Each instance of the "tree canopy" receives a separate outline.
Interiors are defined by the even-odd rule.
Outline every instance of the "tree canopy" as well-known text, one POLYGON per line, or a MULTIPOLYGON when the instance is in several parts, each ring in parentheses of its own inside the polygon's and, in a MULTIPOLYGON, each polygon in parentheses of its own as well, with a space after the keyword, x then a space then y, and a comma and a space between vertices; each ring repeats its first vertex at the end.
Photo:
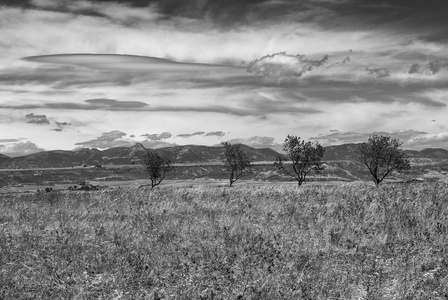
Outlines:
POLYGON ((141 158, 141 162, 145 169, 149 175, 151 182, 151 186, 152 188, 158 185, 162 182, 165 177, 166 173, 173 170, 172 164, 170 159, 162 156, 155 150, 148 150, 141 158))
POLYGON ((324 153, 324 148, 318 143, 311 143, 310 141, 306 142, 299 137, 290 135, 288 135, 283 144, 283 149, 287 154, 288 157, 279 156, 274 164, 277 168, 282 170, 287 174, 297 180, 299 186, 306 181, 307 176, 312 170, 318 174, 323 170, 322 161, 321 163, 324 153), (291 165, 283 163, 289 158, 291 161, 291 165))
POLYGON ((410 169, 410 164, 409 159, 406 154, 401 148, 402 144, 398 139, 392 138, 389 136, 385 136, 371 135, 368 141, 360 144, 357 148, 358 160, 365 165, 374 179, 375 184, 377 185, 393 171, 400 171, 410 169))
POLYGON ((246 174, 249 169, 251 165, 251 161, 249 156, 246 152, 241 149, 241 144, 232 144, 229 142, 224 142, 220 143, 224 146, 224 156, 223 161, 225 168, 229 173, 230 186, 241 177, 246 174))

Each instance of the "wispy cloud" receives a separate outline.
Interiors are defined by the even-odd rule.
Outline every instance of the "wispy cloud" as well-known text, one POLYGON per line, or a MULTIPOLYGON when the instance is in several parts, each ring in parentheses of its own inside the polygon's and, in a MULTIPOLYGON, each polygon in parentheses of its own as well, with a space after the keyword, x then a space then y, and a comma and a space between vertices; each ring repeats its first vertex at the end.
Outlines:
POLYGON ((104 133, 99 137, 95 139, 83 142, 76 143, 75 145, 79 146, 86 147, 101 149, 109 148, 114 147, 128 147, 133 145, 136 143, 132 139, 126 138, 127 134, 117 130, 112 131, 104 133))
MULTIPOLYGON (((42 101, 40 103, 32 104, 33 103, 28 104, 8 105, 10 104, 2 105, 0 103, 0 108, 19 109, 54 109, 77 110, 90 110, 133 111, 140 111, 145 109, 149 105, 145 103, 138 101, 124 101, 109 99, 90 99, 83 102, 85 103, 62 102, 50 103, 46 103, 42 101)), ((36 120, 41 116, 33 116, 31 113, 30 120, 36 120)))
POLYGON ((207 136, 215 136, 220 137, 220 138, 225 136, 226 135, 225 132, 221 131, 211 131, 213 132, 208 132, 204 135, 207 136))
POLYGON ((0 139, 0 143, 8 143, 19 142, 22 140, 20 139, 0 139))
POLYGON ((27 115, 26 114, 27 123, 42 125, 49 125, 50 123, 46 116, 47 115, 35 115, 32 113, 27 115))
POLYGON ((304 55, 288 55, 284 52, 265 56, 255 60, 249 63, 247 69, 248 72, 268 76, 278 77, 283 76, 297 76, 299 77, 306 72, 310 72, 323 65, 328 62, 328 56, 324 56, 321 60, 315 60, 309 59, 304 55))
POLYGON ((177 137, 186 138, 188 138, 194 136, 199 136, 197 135, 201 136, 205 134, 205 132, 201 131, 197 131, 199 132, 195 132, 190 134, 178 134, 177 137))
POLYGON ((85 102, 92 105, 93 106, 97 107, 101 107, 109 109, 120 109, 124 110, 129 109, 129 110, 136 109, 140 109, 149 105, 145 103, 138 101, 122 101, 111 99, 88 99, 90 100, 85 100, 85 102))
POLYGON ((94 139, 83 142, 76 143, 77 147, 87 147, 91 148, 104 149, 114 147, 129 147, 139 143, 148 148, 159 148, 172 146, 176 145, 176 144, 165 141, 173 135, 169 132, 163 132, 159 134, 144 134, 137 138, 133 135, 128 135, 127 133, 117 130, 113 131, 103 133, 98 137, 94 139))
POLYGON ((116 71, 123 72, 130 71, 134 72, 153 71, 174 71, 178 72, 185 71, 200 71, 203 69, 210 69, 229 68, 228 66, 214 65, 210 64, 177 62, 172 60, 164 59, 156 57, 127 55, 83 54, 61 54, 57 55, 51 55, 24 57, 23 60, 32 62, 47 63, 71 65, 89 68, 104 71, 116 71))
POLYGON ((143 7, 133 7, 126 3, 112 2, 98 2, 78 0, 77 1, 45 0, 31 0, 30 3, 37 8, 63 12, 68 12, 79 15, 84 15, 96 17, 102 17, 110 19, 114 21, 119 21, 125 24, 132 24, 137 22, 157 20, 162 17, 154 8, 153 6, 143 7))
POLYGON ((145 148, 152 149, 158 149, 168 147, 178 146, 174 143, 170 143, 163 140, 158 141, 156 140, 147 140, 140 142, 145 148))
POLYGON ((190 138, 196 136, 202 136, 206 137, 215 136, 219 138, 225 137, 226 133, 222 131, 214 131, 208 132, 198 131, 190 134, 178 134, 177 137, 184 138, 190 138))
POLYGON ((154 141, 158 141, 170 138, 173 135, 169 132, 163 132, 159 134, 146 134, 140 135, 146 138, 148 140, 154 141))
POLYGON ((345 143, 359 143, 366 142, 371 135, 377 135, 390 136, 393 138, 397 138, 403 144, 403 148, 408 149, 421 150, 425 148, 448 148, 448 132, 430 133, 412 130, 389 131, 369 132, 341 132, 333 130, 330 134, 325 134, 310 138, 311 140, 320 142, 324 146, 344 144, 345 143))
POLYGON ((441 133, 425 134, 418 135, 414 137, 407 141, 406 145, 413 148, 421 150, 421 149, 428 148, 442 148, 447 149, 448 147, 448 132, 439 132, 441 133))
POLYGON ((60 132, 61 132, 68 127, 72 125, 71 123, 66 122, 62 122, 54 121, 54 122, 57 127, 58 128, 54 128, 53 131, 60 132))
POLYGON ((281 148, 281 144, 280 144, 276 142, 274 137, 260 136, 251 136, 253 137, 245 138, 241 138, 231 139, 229 142, 233 144, 243 144, 256 148, 270 148, 277 149, 281 148))

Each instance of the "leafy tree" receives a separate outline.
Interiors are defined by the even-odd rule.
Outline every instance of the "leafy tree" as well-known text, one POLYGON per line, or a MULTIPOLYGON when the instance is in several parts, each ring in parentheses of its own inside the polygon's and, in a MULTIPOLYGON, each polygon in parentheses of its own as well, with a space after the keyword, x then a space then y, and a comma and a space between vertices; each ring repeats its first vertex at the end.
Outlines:
POLYGON ((171 165, 171 160, 167 158, 160 155, 157 151, 153 150, 148 150, 141 158, 141 162, 145 169, 149 175, 151 180, 151 186, 152 188, 158 185, 162 182, 165 177, 166 173, 173 170, 172 163, 171 165))
POLYGON ((402 144, 398 139, 393 139, 389 136, 382 136, 372 135, 367 142, 361 143, 357 148, 357 152, 360 162, 367 166, 371 175, 373 176, 375 184, 377 185, 387 176, 393 171, 398 171, 410 169, 410 164, 409 159, 406 154, 401 148, 402 144))
POLYGON ((230 174, 230 188, 232 184, 245 174, 245 172, 251 167, 251 162, 248 154, 241 149, 241 144, 232 144, 228 142, 224 142, 220 143, 224 146, 224 156, 223 161, 225 168, 230 174))
POLYGON ((324 148, 318 143, 313 144, 300 139, 300 137, 288 135, 283 144, 283 149, 287 154, 292 163, 291 167, 285 166, 284 161, 289 160, 286 157, 279 156, 274 164, 277 168, 282 170, 287 174, 297 180, 299 186, 304 183, 308 174, 313 171, 319 174, 323 169, 321 161, 324 154, 324 148))

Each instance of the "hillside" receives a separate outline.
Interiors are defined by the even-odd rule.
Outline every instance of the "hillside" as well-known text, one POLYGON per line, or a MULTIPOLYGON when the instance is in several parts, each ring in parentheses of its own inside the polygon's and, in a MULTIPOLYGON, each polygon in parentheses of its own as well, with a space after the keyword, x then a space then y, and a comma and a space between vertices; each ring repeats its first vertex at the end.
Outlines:
MULTIPOLYGON (((73 151, 65 151, 61 150, 51 151, 46 151, 20 157, 0 159, 0 168, 6 169, 13 168, 55 168, 88 165, 125 165, 134 164, 139 162, 139 158, 147 149, 139 143, 131 147, 123 147, 111 148, 106 150, 90 149, 85 148, 73 151)), ((208 146, 186 145, 188 146, 178 146, 159 149, 157 151, 162 155, 170 158, 175 163, 219 163, 224 154, 224 148, 221 146, 216 147, 208 146)), ((269 148, 261 149, 255 149, 242 144, 242 149, 248 153, 254 162, 265 161, 274 161, 279 154, 275 151, 269 148)))
POLYGON ((0 164, 5 161, 9 160, 11 158, 5 155, 1 154, 0 154, 0 164))
MULTIPOLYGON (((64 168, 87 166, 106 166, 111 167, 115 165, 139 165, 139 157, 147 150, 142 144, 137 144, 131 147, 123 147, 111 148, 103 151, 96 149, 81 149, 73 151, 47 151, 20 157, 10 158, 4 155, 0 155, 0 169, 64 168)), ((164 148, 156 150, 162 155, 170 158, 178 167, 182 166, 174 176, 178 179, 186 178, 190 179, 206 177, 211 178, 218 178, 222 167, 215 168, 210 166, 220 163, 224 153, 224 148, 220 146, 215 147, 209 146, 187 145, 164 148)), ((330 146, 325 148, 324 163, 325 171, 321 179, 332 180, 368 180, 370 175, 362 164, 358 162, 356 152, 356 144, 344 144, 342 145, 330 146)), ((412 169, 397 177, 416 178, 436 178, 445 176, 448 171, 448 151, 444 149, 425 149, 421 151, 405 150, 411 160, 412 169)), ((251 156, 253 162, 257 162, 264 165, 253 174, 253 178, 257 180, 288 180, 287 176, 272 168, 272 162, 281 154, 269 148, 257 149, 242 145, 243 150, 251 156)), ((108 177, 117 175, 117 170, 112 174, 105 174, 98 177, 108 177)), ((127 175, 122 178, 132 179, 135 175, 127 175)), ((8 182, 9 178, 4 177, 3 181, 8 182)), ((138 177, 145 177, 143 173, 138 177)), ((392 174, 389 178, 394 179, 392 174)))
POLYGON ((324 147, 325 150, 323 160, 327 161, 342 160, 356 160, 357 155, 356 154, 356 150, 357 144, 341 144, 343 145, 330 146, 324 147))

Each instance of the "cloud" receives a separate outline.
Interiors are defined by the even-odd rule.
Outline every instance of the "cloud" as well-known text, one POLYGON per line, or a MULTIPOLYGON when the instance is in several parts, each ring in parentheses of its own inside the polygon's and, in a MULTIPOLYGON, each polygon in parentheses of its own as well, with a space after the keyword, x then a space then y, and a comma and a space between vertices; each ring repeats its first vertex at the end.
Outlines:
POLYGON ((417 74, 430 75, 434 75, 440 72, 441 70, 448 69, 448 63, 444 63, 439 61, 432 61, 424 65, 416 63, 411 65, 409 69, 408 74, 417 74))
POLYGON ((56 123, 57 128, 53 129, 53 131, 60 132, 61 132, 67 127, 73 125, 70 123, 66 122, 62 122, 54 121, 55 125, 56 123))
POLYGON ((28 90, 40 88, 36 92, 51 94, 56 94, 61 95, 69 93, 69 88, 75 88, 77 89, 91 87, 108 85, 115 86, 129 86, 130 84, 137 75, 127 74, 116 72, 94 72, 90 69, 80 68, 63 65, 48 65, 33 67, 31 63, 26 63, 27 67, 23 66, 14 68, 8 68, 0 69, 0 80, 6 89, 16 93, 22 93, 28 90), (43 89, 45 86, 47 89, 43 89))
POLYGON ((284 52, 282 52, 262 57, 253 61, 248 64, 247 69, 248 73, 261 74, 267 76, 277 77, 286 76, 295 76, 299 77, 304 73, 312 71, 328 62, 328 56, 324 56, 321 60, 313 60, 309 59, 304 55, 288 55, 284 52))
POLYGON ((251 136, 253 137, 245 138, 238 138, 230 140, 229 142, 233 144, 243 144, 256 148, 278 148, 282 145, 275 142, 275 138, 271 137, 263 136, 251 136))
POLYGON ((391 76, 391 72, 388 69, 384 68, 377 68, 373 69, 367 68, 365 70, 371 75, 372 75, 376 78, 386 78, 391 76))
POLYGON ((75 145, 94 148, 103 149, 114 147, 128 147, 134 145, 136 141, 124 137, 128 134, 117 130, 112 131, 104 133, 99 137, 95 139, 83 142, 76 143, 75 145))
POLYGON ((177 137, 184 138, 189 138, 195 136, 215 136, 219 138, 221 138, 225 136, 225 132, 221 131, 217 131, 207 132, 207 133, 202 131, 198 131, 191 134, 181 134, 177 135, 177 137))
MULTIPOLYGON (((448 64, 437 60, 424 64, 413 63, 409 68, 409 58, 421 57, 423 49, 411 49, 405 55, 402 50, 393 49, 382 52, 352 51, 334 53, 319 60, 308 59, 305 55, 288 55, 284 52, 268 55, 250 62, 247 66, 248 73, 277 78, 277 84, 282 86, 294 84, 301 87, 319 84, 337 84, 341 87, 348 84, 360 85, 364 84, 383 83, 401 88, 405 86, 414 86, 420 88, 435 86, 446 87, 448 83, 448 72, 440 72, 448 69, 448 64), (380 63, 386 67, 374 67, 380 63), (419 75, 436 75, 440 76, 416 76, 419 75)), ((263 82, 264 87, 268 82, 263 82)), ((437 58, 443 58, 439 54, 437 58)))
POLYGON ((122 101, 111 99, 89 99, 84 102, 88 103, 97 108, 116 109, 125 110, 140 109, 145 107, 149 105, 148 104, 143 102, 137 101, 122 101))
POLYGON ((31 0, 31 5, 41 9, 46 9, 54 11, 69 12, 74 14, 108 18, 114 21, 119 21, 125 24, 131 24, 140 21, 158 20, 162 16, 151 6, 135 8, 126 3, 110 2, 100 2, 79 0, 75 1, 53 0, 31 0))
POLYGON ((160 134, 146 134, 140 135, 146 138, 147 140, 154 141, 158 141, 170 138, 173 135, 169 132, 163 132, 160 134))
POLYGON ((163 141, 172 136, 170 132, 164 132, 160 134, 145 134, 140 136, 146 138, 143 140, 139 139, 137 140, 134 135, 128 135, 124 132, 117 130, 113 131, 104 133, 99 137, 95 139, 83 142, 76 143, 77 146, 88 147, 92 148, 103 149, 115 147, 129 147, 135 145, 136 143, 140 143, 148 148, 159 148, 172 146, 177 145, 163 141))
POLYGON ((161 148, 177 146, 177 144, 173 143, 169 143, 164 141, 152 140, 146 140, 140 142, 145 148, 152 149, 157 149, 161 148))
MULTIPOLYGON (((243 137, 261 135, 283 138, 288 132, 298 132, 305 137, 334 128, 346 131, 374 131, 415 127, 430 132, 436 128, 427 120, 436 119, 446 127, 447 99, 430 96, 429 90, 444 90, 448 87, 447 72, 442 70, 430 76, 409 72, 411 64, 418 63, 421 69, 429 62, 446 62, 446 26, 447 18, 438 18, 439 25, 429 32, 430 25, 420 21, 431 19, 432 5, 402 3, 400 8, 384 5, 369 8, 366 1, 256 0, 252 1, 162 0, 99 1, 35 0, 23 6, 15 5, 26 1, 18 0, 0 8, 0 53, 0 89, 1 131, 10 128, 13 132, 3 137, 27 136, 31 127, 40 134, 42 146, 59 145, 70 148, 73 141, 86 141, 114 128, 139 135, 147 132, 149 127, 154 132, 168 131, 188 134, 200 129, 219 130, 223 123, 228 130, 243 137), (23 110, 37 114, 46 113, 52 123, 54 119, 71 121, 72 114, 85 125, 63 133, 48 132, 48 128, 23 124, 23 110), (369 74, 365 68, 389 70, 390 76, 377 79, 381 72, 369 74), (247 72, 241 61, 254 62, 254 73, 247 72), (264 66, 266 74, 287 74, 279 76, 267 76, 262 71, 264 66), (10 119, 17 122, 8 124, 3 115, 10 119), (327 53, 328 61, 323 64, 322 60, 327 53), (385 113, 392 113, 394 117, 386 117, 385 113), (307 56, 288 55, 301 53, 307 56), (30 60, 18 59, 32 56, 30 60)), ((191 140, 213 140, 197 136, 191 140)))
POLYGON ((195 132, 191 134, 178 134, 177 137, 186 138, 193 137, 191 136, 204 135, 205 133, 206 132, 199 131, 197 132, 195 132))
POLYGON ((314 114, 319 112, 318 110, 308 107, 298 107, 289 103, 269 103, 262 101, 258 102, 252 99, 245 99, 240 102, 245 105, 242 107, 223 106, 215 105, 193 106, 155 106, 147 111, 170 112, 187 112, 210 113, 230 114, 237 116, 258 116, 270 113, 284 113, 291 114, 289 113, 304 114, 314 114), (269 106, 272 110, 268 111, 269 106))
POLYGON ((19 142, 23 139, 0 139, 0 143, 10 143, 19 142))
POLYGON ((419 131, 411 130, 406 130, 387 132, 388 131, 365 132, 341 132, 332 130, 332 133, 320 135, 316 137, 310 137, 311 140, 319 141, 323 146, 331 145, 335 145, 347 143, 359 143, 366 142, 371 135, 377 135, 390 136, 394 138, 397 138, 403 141, 407 141, 415 137, 424 134, 428 133, 419 131))
POLYGON ((178 72, 187 71, 196 71, 218 69, 234 68, 236 67, 198 63, 185 63, 156 57, 129 55, 107 54, 59 54, 57 55, 48 55, 24 57, 23 60, 33 62, 57 64, 77 66, 104 71, 128 72, 130 71, 134 72, 155 71, 163 72, 174 71, 178 72))
POLYGON ((55 121, 55 124, 59 127, 70 126, 71 124, 72 123, 64 122, 59 122, 55 121))
POLYGON ((207 136, 216 136, 220 138, 225 136, 225 132, 221 131, 211 131, 213 132, 209 132, 204 135, 207 136))
MULTIPOLYGON (((325 28, 336 30, 346 29, 351 24, 357 24, 356 29, 360 30, 373 25, 389 28, 396 27, 415 30, 416 29, 432 29, 433 34, 439 33, 441 25, 447 24, 443 17, 444 7, 442 2, 435 0, 429 0, 431 3, 421 3, 417 1, 410 1, 400 2, 388 0, 383 1, 379 4, 373 4, 369 1, 331 0, 284 0, 280 1, 268 0, 253 0, 249 1, 233 0, 145 0, 128 0, 125 4, 112 1, 95 1, 33 0, 27 6, 32 5, 41 9, 71 12, 73 14, 106 18, 125 24, 134 24, 133 20, 154 20, 161 21, 182 19, 195 20, 206 20, 217 26, 228 28, 233 28, 238 26, 264 22, 270 24, 280 19, 290 22, 314 22, 325 28)), ((18 0, 11 3, 18 5, 24 0, 18 0)))
POLYGON ((311 137, 310 140, 321 142, 320 143, 325 146, 342 144, 346 143, 357 143, 366 142, 370 135, 381 135, 399 139, 403 144, 403 148, 408 149, 421 150, 425 148, 448 148, 448 132, 434 133, 430 133, 412 130, 401 130, 399 131, 393 131, 389 132, 385 131, 371 132, 365 132, 361 133, 357 132, 334 132, 316 137, 311 137))
POLYGON ((149 105, 143 102, 137 101, 122 101, 110 99, 89 99, 84 101, 84 103, 68 102, 54 102, 48 103, 42 102, 33 104, 33 103, 13 105, 9 104, 0 104, 0 108, 21 109, 53 109, 76 110, 97 110, 120 111, 135 111, 150 110, 149 105))
MULTIPOLYGON (((390 26, 400 26, 406 28, 405 25, 420 29, 415 23, 421 23, 423 28, 431 28, 438 33, 441 22, 443 25, 443 2, 430 0, 425 6, 415 1, 408 1, 397 4, 397 1, 386 0, 375 6, 371 1, 329 0, 284 0, 280 1, 266 0, 253 0, 249 1, 233 0, 145 0, 128 0, 125 4, 112 1, 82 1, 46 0, 31 0, 31 4, 42 9, 46 9, 71 12, 73 14, 109 18, 115 21, 120 21, 124 24, 133 24, 132 20, 155 20, 160 21, 186 19, 191 20, 206 20, 216 26, 232 28, 253 23, 267 23, 278 22, 279 18, 288 22, 316 22, 322 27, 338 30, 346 29, 349 24, 356 24, 359 30, 379 24, 383 27, 390 26), (414 17, 409 21, 409 13, 414 17)), ((17 4, 24 0, 16 0, 17 4)))
POLYGON ((434 148, 444 148, 444 149, 448 148, 448 132, 439 132, 441 133, 424 134, 418 135, 414 137, 407 141, 406 145, 415 149, 434 148))
POLYGON ((23 141, 23 139, 16 140, 12 139, 6 139, 4 140, 0 140, 0 153, 6 155, 10 157, 14 157, 23 156, 39 152, 44 151, 44 149, 40 148, 35 144, 30 141, 23 141))
POLYGON ((37 124, 42 125, 46 125, 51 124, 45 115, 35 115, 32 113, 27 115, 26 116, 27 120, 28 119, 27 123, 37 124))

